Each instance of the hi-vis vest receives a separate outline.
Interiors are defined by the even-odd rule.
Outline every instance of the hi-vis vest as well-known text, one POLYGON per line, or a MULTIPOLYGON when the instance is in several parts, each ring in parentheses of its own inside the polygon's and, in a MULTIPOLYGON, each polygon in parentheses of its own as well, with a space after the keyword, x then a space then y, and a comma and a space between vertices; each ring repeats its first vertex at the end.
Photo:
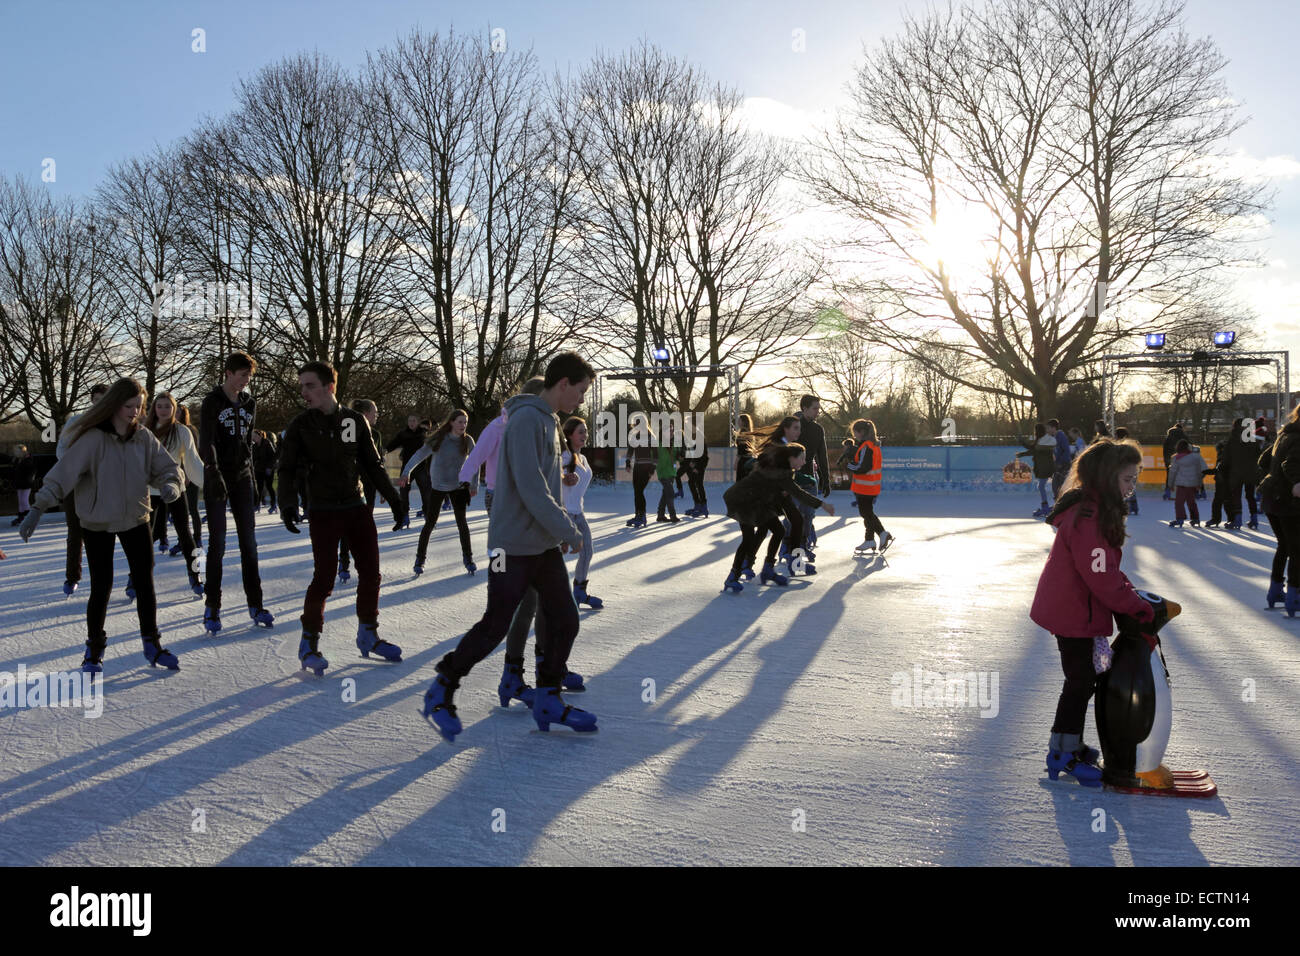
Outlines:
POLYGON ((873 496, 879 495, 881 490, 882 458, 880 447, 868 440, 864 440, 859 446, 855 454, 855 462, 861 462, 864 450, 869 451, 872 457, 870 470, 854 473, 851 484, 852 493, 873 496))

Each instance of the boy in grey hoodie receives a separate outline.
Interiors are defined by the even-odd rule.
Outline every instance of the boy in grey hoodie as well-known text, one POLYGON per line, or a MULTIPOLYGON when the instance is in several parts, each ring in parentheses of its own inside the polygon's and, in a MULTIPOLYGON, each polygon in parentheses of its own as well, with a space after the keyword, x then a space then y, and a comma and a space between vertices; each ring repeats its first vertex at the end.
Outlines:
POLYGON ((424 715, 433 721, 444 738, 451 742, 462 729, 452 697, 462 678, 501 643, 528 588, 534 588, 547 623, 538 670, 533 716, 542 731, 552 722, 565 724, 578 731, 595 731, 596 716, 565 704, 560 693, 569 654, 580 624, 562 554, 580 550, 582 537, 562 506, 560 429, 555 413, 576 410, 595 376, 594 369, 574 352, 561 353, 548 365, 541 395, 518 395, 507 401, 508 419, 499 454, 494 500, 488 527, 489 571, 487 611, 437 667, 438 676, 425 696, 424 715))

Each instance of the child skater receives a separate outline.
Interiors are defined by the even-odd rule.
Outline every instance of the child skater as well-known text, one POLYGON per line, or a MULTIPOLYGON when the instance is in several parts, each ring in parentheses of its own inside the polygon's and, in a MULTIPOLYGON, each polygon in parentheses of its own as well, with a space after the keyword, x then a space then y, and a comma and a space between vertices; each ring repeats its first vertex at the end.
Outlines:
POLYGON ((851 426, 857 449, 846 465, 852 476, 851 488, 866 529, 864 541, 856 550, 860 552, 876 552, 876 534, 880 537, 880 554, 887 550, 894 538, 884 527, 874 509, 881 490, 882 466, 882 454, 874 422, 859 418, 851 426))
POLYGON ((567 419, 563 427, 567 450, 563 452, 561 460, 562 480, 562 505, 583 538, 574 573, 573 590, 575 603, 580 606, 586 604, 594 609, 602 609, 603 601, 587 593, 588 575, 593 552, 593 538, 583 510, 585 492, 591 483, 593 473, 589 463, 581 452, 587 441, 588 429, 584 419, 574 416, 567 419))
POLYGON ((742 534, 724 589, 736 593, 743 591, 742 576, 747 580, 753 577, 752 566, 764 536, 770 533, 764 566, 760 575, 760 582, 786 586, 789 579, 775 571, 775 565, 784 530, 778 516, 785 510, 785 502, 792 499, 820 508, 833 517, 835 511, 829 501, 823 502, 799 488, 794 479, 794 472, 805 464, 806 452, 802 445, 773 443, 765 447, 758 457, 754 468, 745 478, 728 488, 723 497, 728 509, 728 515, 738 521, 742 534))
POLYGON ((1206 473, 1210 470, 1198 449, 1194 449, 1190 442, 1185 438, 1179 440, 1169 470, 1171 483, 1175 489, 1175 519, 1169 522, 1169 527, 1181 527, 1185 519, 1185 506, 1190 510, 1191 526, 1198 527, 1200 523, 1196 495, 1206 473))
POLYGON ((430 436, 425 445, 412 455, 403 469, 401 481, 407 481, 426 459, 433 459, 429 471, 431 495, 424 505, 424 523, 419 536, 414 573, 419 576, 423 571, 430 536, 437 523, 444 497, 450 499, 458 530, 465 568, 471 576, 476 572, 476 566, 472 558, 472 545, 466 517, 466 509, 478 490, 478 476, 475 472, 469 481, 461 481, 459 475, 469 453, 475 447, 474 439, 466 433, 468 413, 457 408, 430 436))
POLYGON ((1137 444, 1100 437, 1073 462, 1061 495, 1047 521, 1058 530, 1037 587, 1029 617, 1055 636, 1065 679, 1057 704, 1049 745, 1046 770, 1053 781, 1064 772, 1086 786, 1101 787, 1098 751, 1083 744, 1084 725, 1097 674, 1108 668, 1114 614, 1129 614, 1146 623, 1155 617, 1152 605, 1140 597, 1120 567, 1127 509, 1124 500, 1135 491, 1142 455, 1137 444))
POLYGON ((90 673, 100 673, 107 637, 104 628, 112 584, 115 539, 121 542, 137 592, 137 610, 145 659, 150 665, 179 670, 177 655, 162 647, 157 627, 148 488, 156 487, 167 504, 180 499, 184 489, 178 464, 148 429, 136 426, 145 395, 143 387, 133 378, 121 378, 79 419, 68 438, 67 450, 47 475, 19 532, 28 541, 43 514, 74 490, 91 579, 91 591, 87 605, 87 648, 81 670, 90 673))

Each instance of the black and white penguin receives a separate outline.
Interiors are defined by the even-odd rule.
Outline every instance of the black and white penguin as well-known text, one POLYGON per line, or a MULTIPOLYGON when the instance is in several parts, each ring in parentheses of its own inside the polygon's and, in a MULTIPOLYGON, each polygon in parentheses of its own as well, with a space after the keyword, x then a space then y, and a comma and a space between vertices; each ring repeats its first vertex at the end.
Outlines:
POLYGON ((1154 621, 1145 624, 1128 615, 1116 615, 1120 631, 1113 645, 1112 666, 1098 677, 1095 701, 1096 722, 1104 761, 1102 783, 1119 787, 1170 788, 1174 786, 1173 774, 1162 764, 1172 728, 1172 701, 1169 676, 1161 654, 1153 653, 1158 643, 1155 638, 1162 626, 1181 612, 1180 605, 1145 591, 1137 589, 1137 594, 1154 606, 1154 621))

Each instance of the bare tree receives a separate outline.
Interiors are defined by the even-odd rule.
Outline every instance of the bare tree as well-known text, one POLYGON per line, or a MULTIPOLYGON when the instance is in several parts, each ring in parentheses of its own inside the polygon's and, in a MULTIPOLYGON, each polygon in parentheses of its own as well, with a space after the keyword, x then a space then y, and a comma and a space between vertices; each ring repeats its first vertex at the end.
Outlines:
POLYGON ((122 347, 121 366, 143 376, 145 388, 151 396, 163 385, 183 395, 197 388, 202 379, 202 348, 207 344, 202 313, 196 322, 184 314, 185 307, 205 306, 209 296, 186 302, 184 290, 176 288, 178 280, 183 282, 182 233, 185 225, 180 167, 176 152, 160 150, 147 157, 132 159, 110 168, 106 182, 98 190, 97 202, 108 225, 105 259, 112 319, 111 333, 122 347))
POLYGON ((940 340, 920 342, 907 361, 909 382, 925 425, 932 435, 937 435, 943 428, 944 419, 950 417, 959 383, 966 375, 970 360, 964 350, 950 347, 940 340))
MULTIPOLYGON (((210 262, 225 274, 212 276, 217 283, 245 278, 268 303, 259 326, 252 316, 239 317, 251 340, 256 325, 288 362, 311 358, 330 362, 338 370, 340 391, 346 391, 350 368, 364 356, 384 356, 399 331, 395 260, 402 242, 379 186, 392 178, 387 156, 364 123, 362 95, 357 83, 320 55, 301 55, 266 68, 238 87, 239 107, 222 122, 211 124, 191 142, 193 181, 209 191, 197 200, 209 209, 205 239, 211 240, 210 262)), ((236 323, 226 315, 232 333, 236 323)))
MULTIPOLYGON (((740 95, 721 86, 710 87, 693 68, 644 43, 623 57, 598 59, 577 80, 576 108, 566 119, 583 148, 575 155, 581 175, 574 221, 584 240, 578 250, 578 268, 614 302, 610 314, 587 325, 590 340, 636 367, 652 366, 652 350, 662 346, 670 351, 673 365, 739 365, 742 376, 764 362, 792 353, 811 320, 798 305, 818 276, 818 263, 781 242, 778 232, 784 204, 777 192, 790 160, 774 142, 749 132, 740 122, 740 95)), ((694 375, 636 381, 639 399, 645 406, 700 410, 725 396, 722 379, 707 378, 697 395, 694 375)))
POLYGON ((996 0, 908 20, 900 38, 885 41, 855 77, 852 107, 816 145, 804 175, 821 198, 862 225, 858 247, 878 254, 879 281, 895 294, 895 312, 884 330, 891 346, 910 356, 935 331, 956 330, 963 350, 974 360, 961 384, 982 392, 1006 382, 1008 398, 1029 394, 1043 414, 1053 414, 1057 390, 1078 367, 1142 328, 1173 324, 1183 316, 1195 286, 1213 282, 1214 268, 1244 258, 1240 224, 1264 206, 1264 191, 1233 174, 1220 162, 1227 137, 1240 126, 1221 77, 1224 61, 1210 40, 1190 40, 1181 28, 1179 6, 1123 0, 996 0))
POLYGON ((20 179, 12 183, 0 176, 0 340, 5 370, 17 373, 11 385, 27 419, 40 430, 52 423, 58 431, 87 389, 90 378, 99 381, 109 361, 104 313, 108 284, 103 275, 105 229, 89 204, 52 200, 45 191, 20 179))
POLYGON ((549 120, 531 53, 497 53, 471 37, 425 35, 416 31, 371 59, 367 68, 368 120, 394 174, 385 183, 386 200, 400 226, 404 301, 412 339, 435 350, 449 403, 467 410, 474 425, 492 416, 502 395, 554 353, 571 331, 551 291, 565 249, 560 228, 572 188, 567 168, 569 145, 549 120))

